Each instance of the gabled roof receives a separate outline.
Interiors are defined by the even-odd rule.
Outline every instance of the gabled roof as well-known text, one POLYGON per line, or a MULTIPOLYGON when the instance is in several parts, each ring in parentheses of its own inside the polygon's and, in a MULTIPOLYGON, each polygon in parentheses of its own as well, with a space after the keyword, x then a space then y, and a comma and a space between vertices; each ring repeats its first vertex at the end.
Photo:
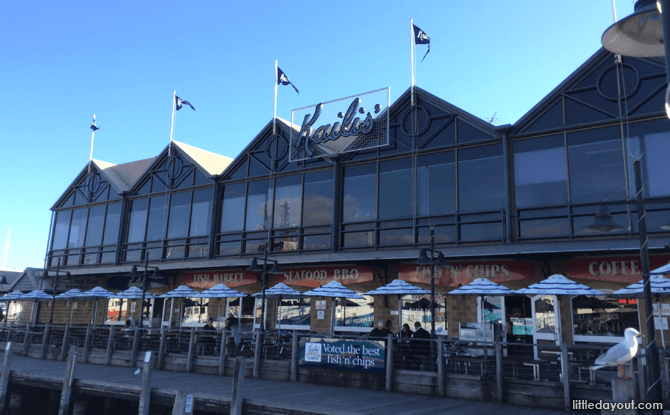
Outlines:
POLYGON ((206 172, 208 176, 218 176, 233 162, 232 158, 221 155, 194 147, 190 145, 176 141, 173 141, 174 145, 181 150, 182 154, 193 164, 200 167, 206 172))
POLYGON ((120 190, 115 187, 118 193, 124 192, 128 191, 132 187, 148 168, 155 159, 155 157, 145 159, 117 165, 96 160, 93 161, 96 163, 104 163, 105 167, 101 169, 101 174, 106 174, 106 177, 110 177, 110 184, 114 179, 118 183, 120 190))
POLYGON ((13 283, 9 286, 8 290, 9 292, 18 291, 27 292, 32 291, 39 288, 39 278, 37 275, 38 272, 42 273, 43 269, 33 268, 26 268, 19 277, 15 279, 13 283))
POLYGON ((0 287, 0 292, 7 292, 9 291, 9 287, 23 274, 23 271, 1 270, 0 271, 0 276, 6 276, 7 286, 3 287, 0 287))

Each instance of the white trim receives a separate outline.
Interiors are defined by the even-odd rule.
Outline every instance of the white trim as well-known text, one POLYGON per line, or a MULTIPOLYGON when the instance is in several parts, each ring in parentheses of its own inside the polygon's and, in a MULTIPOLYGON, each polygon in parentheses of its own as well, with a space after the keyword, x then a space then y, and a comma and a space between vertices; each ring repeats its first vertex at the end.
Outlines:
POLYGON ((604 343, 613 343, 611 344, 618 343, 626 338, 625 337, 613 336, 605 336, 583 335, 574 335, 573 338, 574 342, 581 342, 604 343))

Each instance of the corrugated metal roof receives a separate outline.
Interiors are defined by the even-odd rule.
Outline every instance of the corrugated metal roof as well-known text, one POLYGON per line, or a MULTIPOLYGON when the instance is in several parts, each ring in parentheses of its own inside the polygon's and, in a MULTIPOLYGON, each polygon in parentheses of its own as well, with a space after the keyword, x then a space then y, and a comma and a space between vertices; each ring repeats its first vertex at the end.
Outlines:
POLYGON ((200 149, 190 145, 176 141, 172 142, 178 147, 184 155, 191 159, 190 161, 198 165, 207 172, 210 176, 219 175, 233 162, 232 158, 220 155, 215 153, 200 149))

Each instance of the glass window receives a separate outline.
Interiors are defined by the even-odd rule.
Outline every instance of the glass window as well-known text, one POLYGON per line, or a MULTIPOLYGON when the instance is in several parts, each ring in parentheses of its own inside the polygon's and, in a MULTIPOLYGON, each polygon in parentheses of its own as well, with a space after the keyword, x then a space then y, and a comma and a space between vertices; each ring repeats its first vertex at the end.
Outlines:
POLYGON ((626 188, 625 184, 621 133, 619 127, 609 127, 571 133, 567 134, 571 202, 579 203, 601 202, 605 200, 620 200, 626 198, 626 188))
POLYGON ((209 300, 201 298, 185 298, 184 300, 182 326, 191 327, 202 327, 207 321, 209 312, 208 307, 209 300))
POLYGON ((343 213, 343 222, 354 222, 376 220, 377 168, 376 163, 345 167, 344 172, 343 213))
POLYGON ((418 199, 417 203, 418 207, 417 211, 420 216, 447 214, 456 210, 456 183, 455 152, 442 152, 444 153, 431 154, 418 157, 417 162, 417 187, 418 199))
POLYGON ((492 145, 460 150, 458 152, 459 212, 495 211, 504 207, 504 166, 501 144, 492 145))
POLYGON ((286 228, 299 226, 301 222, 302 175, 293 175, 291 176, 276 178, 276 186, 274 210, 274 215, 273 228, 286 228))
POLYGON ((514 175, 516 204, 518 208, 564 204, 568 202, 567 187, 567 179, 564 140, 562 135, 513 142, 514 164, 514 175))
POLYGON ((72 219, 69 238, 68 243, 68 248, 78 248, 83 246, 85 236, 88 210, 87 208, 82 208, 73 210, 72 219))
POLYGON ((308 329, 310 325, 310 298, 301 298, 303 299, 287 300, 282 300, 278 306, 279 310, 279 325, 278 329, 283 328, 286 326, 306 326, 308 329))
POLYGON ((193 204, 191 216, 190 236, 202 236, 209 235, 209 228, 211 211, 210 210, 212 191, 211 189, 203 189, 201 190, 197 190, 193 192, 193 204))
POLYGON ((304 226, 322 225, 331 224, 333 211, 333 170, 327 170, 311 173, 305 173, 304 178, 303 207, 303 216, 302 220, 304 226))
POLYGON ((68 234, 70 226, 70 219, 72 211, 70 209, 65 211, 60 211, 56 213, 55 230, 53 238, 52 249, 63 249, 67 247, 68 234))
POLYGON ((121 322, 126 320, 130 315, 129 304, 129 300, 120 299, 116 299, 112 298, 107 301, 107 305, 105 317, 105 323, 114 322, 121 322))
POLYGON ((536 332, 539 333, 555 333, 555 311, 554 296, 545 296, 535 301, 535 310, 536 332))
POLYGON ((379 167, 379 218, 384 219, 404 217, 413 217, 414 198, 413 173, 413 162, 412 158, 404 158, 388 161, 380 162, 379 167))
POLYGON ((103 245, 115 245, 117 242, 120 224, 121 203, 114 203, 107 206, 107 211, 105 227, 103 245))
POLYGON ((250 231, 268 229, 270 223, 272 204, 272 190, 270 180, 262 180, 258 181, 253 181, 248 183, 247 207, 246 222, 246 230, 250 231))
MULTIPOLYGON (((352 331, 369 331, 373 325, 374 313, 373 300, 375 299, 371 296, 365 296, 364 293, 359 291, 358 294, 363 295, 364 299, 350 299, 344 298, 332 300, 336 302, 335 314, 335 331, 342 331, 343 327, 352 328, 352 331)), ((397 324, 397 320, 394 322, 397 324)))
POLYGON ((634 170, 633 163, 636 157, 640 157, 644 188, 644 197, 651 197, 666 196, 670 194, 670 169, 666 168, 670 158, 670 127, 666 119, 653 121, 629 124, 626 155, 628 159, 627 165, 628 171, 630 195, 636 195, 634 170))
POLYGON ((225 232, 241 230, 243 229, 244 217, 245 195, 246 183, 241 183, 239 184, 229 185, 225 186, 221 219, 221 232, 225 232))
POLYGON ((165 233, 167 209, 167 196, 161 195, 162 196, 151 197, 149 211, 146 241, 161 240, 165 238, 165 233))
POLYGON ((637 300, 633 299, 608 299, 595 297, 577 296, 572 299, 572 310, 574 329, 574 335, 601 336, 610 336, 623 337, 625 329, 629 327, 634 328, 639 331, 639 319, 637 309, 637 300))
POLYGON ((130 226, 128 237, 128 242, 137 242, 144 241, 146 226, 147 215, 148 199, 138 199, 132 201, 131 207, 130 226))
MULTIPOLYGON (((170 210, 168 232, 168 239, 188 237, 191 192, 182 192, 180 193, 171 194, 170 210)), ((153 200, 152 202, 152 214, 153 212, 153 200)))
POLYGON ((100 206, 95 206, 90 208, 87 232, 86 233, 86 246, 97 246, 101 245, 105 215, 106 205, 102 205, 100 206))

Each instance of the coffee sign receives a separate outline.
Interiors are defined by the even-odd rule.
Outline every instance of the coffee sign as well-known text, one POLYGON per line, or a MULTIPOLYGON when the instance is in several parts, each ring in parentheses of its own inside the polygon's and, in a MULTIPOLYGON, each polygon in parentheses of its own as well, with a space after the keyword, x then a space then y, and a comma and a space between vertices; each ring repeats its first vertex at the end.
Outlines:
POLYGON ((384 88, 379 90, 303 108, 292 111, 292 123, 296 128, 291 129, 289 161, 297 161, 322 156, 349 152, 387 145, 389 138, 389 122, 390 88, 384 88), (299 124, 301 129, 296 129, 299 124))
MULTIPOLYGON (((452 263, 450 266, 441 268, 435 267, 435 284, 443 286, 458 287, 459 285, 465 285, 478 278, 485 278, 497 283, 515 280, 529 279, 532 278, 532 267, 530 261, 496 261, 492 262, 464 263, 452 263)), ((431 279, 431 267, 418 265, 401 265, 399 268, 399 279, 410 282, 425 283, 430 283, 431 279)))
MULTIPOLYGON (((639 256, 632 256, 630 257, 598 257, 574 259, 569 259, 567 265, 567 277, 579 279, 597 280, 630 284, 640 281, 642 278, 642 270, 639 256)), ((650 270, 653 270, 667 264, 670 257, 666 256, 649 256, 650 270)))

